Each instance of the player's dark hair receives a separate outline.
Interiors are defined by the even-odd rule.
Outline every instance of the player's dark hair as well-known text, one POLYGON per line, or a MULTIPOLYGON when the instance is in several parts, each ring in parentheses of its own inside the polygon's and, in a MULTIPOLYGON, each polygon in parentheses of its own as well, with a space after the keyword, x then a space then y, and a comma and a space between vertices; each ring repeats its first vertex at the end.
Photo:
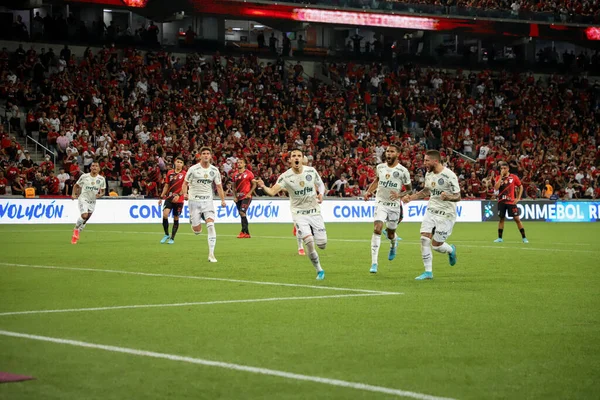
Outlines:
POLYGON ((396 144, 392 144, 394 143, 390 144, 389 143, 388 147, 393 147, 399 154, 401 151, 400 147, 396 144))
POLYGON ((437 150, 428 150, 426 153, 426 155, 433 159, 440 161, 441 161, 441 156, 439 151, 437 150))
POLYGON ((212 155, 212 149, 209 147, 205 146, 200 149, 200 153, 204 152, 205 151, 209 151, 212 155))
POLYGON ((302 153, 300 154, 304 155, 304 153, 302 149, 298 148, 295 148, 290 151, 290 156, 291 154, 291 153, 296 151, 302 153))
POLYGON ((508 163, 504 161, 501 161, 498 163, 499 167, 509 167, 509 164, 508 163))
POLYGON ((178 160, 182 161, 185 165, 185 158, 184 160, 183 156, 177 156, 174 161, 178 160))

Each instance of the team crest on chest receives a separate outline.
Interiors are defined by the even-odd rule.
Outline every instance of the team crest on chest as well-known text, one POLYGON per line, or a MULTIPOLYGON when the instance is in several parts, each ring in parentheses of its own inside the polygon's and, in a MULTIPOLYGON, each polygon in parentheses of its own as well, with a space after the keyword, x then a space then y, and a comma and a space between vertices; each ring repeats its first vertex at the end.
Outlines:
POLYGON ((432 181, 431 183, 431 187, 435 187, 436 186, 436 182, 432 181))
POLYGON ((215 174, 214 171, 210 171, 209 174, 211 177, 214 177, 215 174))
POLYGON ((310 182, 312 180, 312 176, 310 175, 306 175, 305 180, 306 178, 306 181, 310 182))
POLYGON ((100 184, 100 179, 96 179, 96 184, 100 184))
POLYGON ((399 178, 400 174, 398 171, 394 171, 396 172, 393 172, 393 177, 395 178, 399 178))
POLYGON ((389 172, 388 174, 385 175, 385 179, 388 180, 389 180, 390 176, 389 172))
POLYGON ((444 183, 444 179, 442 178, 441 177, 438 181, 439 186, 440 185, 443 185, 444 183))

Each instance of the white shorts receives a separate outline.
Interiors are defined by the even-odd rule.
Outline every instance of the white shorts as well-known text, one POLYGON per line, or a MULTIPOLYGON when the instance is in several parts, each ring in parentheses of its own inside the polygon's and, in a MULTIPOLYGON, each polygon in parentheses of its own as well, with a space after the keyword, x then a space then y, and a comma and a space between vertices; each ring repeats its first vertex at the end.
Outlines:
POLYGON ((429 212, 425 212, 425 215, 421 225, 420 232, 430 233, 434 232, 433 236, 433 240, 437 242, 444 243, 451 234, 455 223, 455 219, 449 219, 434 215, 429 212))
POLYGON ((380 203, 378 202, 375 209, 375 214, 374 221, 380 221, 385 222, 386 226, 391 230, 395 230, 397 228, 400 218, 402 214, 402 210, 401 205, 395 206, 385 205, 389 203, 380 203))
POLYGON ((78 205, 80 213, 81 214, 89 213, 93 213, 95 209, 96 201, 90 201, 86 199, 79 198, 78 201, 78 205))
POLYGON ((192 226, 199 226, 203 219, 215 219, 215 212, 214 205, 212 200, 200 201, 196 201, 192 200, 188 202, 190 217, 190 222, 192 226))
POLYGON ((303 238, 308 236, 313 235, 318 243, 327 243, 327 238, 326 229, 322 215, 301 215, 293 214, 293 220, 297 230, 299 236, 303 238))

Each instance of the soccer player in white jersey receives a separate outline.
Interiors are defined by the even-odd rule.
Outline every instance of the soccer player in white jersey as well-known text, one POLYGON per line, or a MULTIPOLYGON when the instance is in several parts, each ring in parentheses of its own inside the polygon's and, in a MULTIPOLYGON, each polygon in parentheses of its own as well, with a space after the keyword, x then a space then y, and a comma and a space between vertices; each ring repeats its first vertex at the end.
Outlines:
POLYGON ((421 251, 425 272, 417 277, 416 280, 426 280, 433 279, 432 268, 432 254, 431 249, 449 256, 449 262, 452 267, 457 262, 456 247, 445 242, 452 232, 456 219, 456 203, 461 200, 460 190, 457 177, 454 172, 442 165, 439 150, 428 150, 425 155, 424 164, 428 171, 425 177, 425 185, 423 190, 411 195, 407 195, 402 199, 405 204, 413 200, 423 199, 429 197, 427 208, 420 228, 421 236, 421 251))
POLYGON ((412 191, 412 187, 409 171, 399 163, 398 158, 400 150, 397 145, 392 144, 387 147, 385 154, 386 162, 377 165, 375 180, 370 184, 364 197, 365 201, 369 200, 376 190, 376 203, 374 223, 374 229, 371 241, 371 252, 372 262, 370 270, 371 273, 377 273, 378 269, 378 257, 381 240, 381 236, 384 222, 385 222, 387 237, 390 241, 390 248, 388 260, 393 261, 396 255, 397 243, 396 229, 402 217, 402 207, 400 199, 412 191), (404 186, 405 190, 401 190, 404 186))
POLYGON ((80 214, 73 232, 71 243, 74 244, 78 243, 80 233, 85 227, 87 222, 90 218, 95 209, 96 203, 96 199, 101 197, 105 194, 106 184, 105 178, 99 174, 100 167, 98 162, 93 162, 90 166, 90 172, 82 174, 74 186, 72 195, 72 199, 78 199, 78 205, 80 214))
POLYGON ((273 187, 267 187, 262 179, 257 180, 258 186, 264 190, 269 196, 274 196, 282 190, 286 189, 290 197, 291 213, 298 233, 303 239, 309 258, 317 272, 316 280, 323 280, 325 276, 315 245, 321 249, 326 249, 327 239, 325 225, 321 214, 320 205, 323 195, 317 190, 322 183, 321 177, 314 168, 302 165, 303 154, 301 150, 293 150, 290 154, 290 160, 291 168, 281 174, 273 187))
MULTIPOLYGON (((301 256, 305 256, 305 252, 303 244, 303 240, 302 235, 299 234, 295 224, 294 223, 293 230, 293 235, 297 237, 297 242, 298 254, 301 256)), ((323 182, 321 181, 317 188, 318 192, 318 193, 323 194, 325 193, 325 186, 323 182)), ((309 161, 307 156, 303 156, 302 163, 304 166, 308 166, 309 161)))
POLYGON ((211 165, 212 157, 212 150, 208 147, 202 147, 200 151, 200 162, 189 168, 186 174, 182 189, 182 193, 184 197, 188 202, 192 229, 196 235, 200 234, 202 230, 201 220, 203 216, 206 223, 208 235, 208 244, 209 250, 208 261, 213 263, 217 262, 214 253, 216 242, 216 233, 214 225, 215 213, 213 201, 213 184, 216 186, 218 194, 221 200, 221 206, 225 207, 225 197, 222 185, 221 175, 217 167, 211 165))

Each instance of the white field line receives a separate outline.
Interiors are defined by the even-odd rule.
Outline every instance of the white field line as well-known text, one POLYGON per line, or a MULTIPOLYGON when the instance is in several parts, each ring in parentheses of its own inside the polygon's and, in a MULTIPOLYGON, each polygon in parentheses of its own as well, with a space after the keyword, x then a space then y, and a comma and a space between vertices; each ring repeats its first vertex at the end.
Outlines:
POLYGON ((222 278, 195 276, 153 273, 139 272, 120 270, 67 267, 20 264, 0 262, 0 266, 24 268, 52 269, 57 270, 82 271, 111 273, 155 277, 162 277, 186 279, 239 283, 259 285, 279 286, 304 288, 339 291, 345 291, 363 293, 393 295, 405 293, 351 288, 346 288, 326 286, 310 285, 288 283, 272 282, 256 281, 222 278))
POLYGON ((147 357, 187 363, 263 375, 279 377, 291 380, 310 382, 345 388, 384 394, 421 400, 454 400, 454 399, 429 395, 421 393, 360 383, 294 373, 264 368, 210 360, 142 350, 122 347, 98 344, 80 341, 36 335, 0 330, 0 335, 11 337, 27 339, 86 348, 96 349, 116 353, 120 353, 143 357, 147 357))
POLYGON ((202 305, 214 305, 223 304, 248 303, 286 301, 324 299, 359 297, 378 296, 393 295, 391 294, 385 294, 363 293, 361 294, 329 295, 319 296, 285 297, 253 299, 227 300, 216 301, 194 302, 159 304, 151 304, 101 307, 66 309, 42 310, 21 311, 13 312, 6 312, 0 313, 0 316, 7 316, 33 314, 60 313, 99 311, 127 309, 155 308, 174 307, 180 307, 202 305))
MULTIPOLYGON (((537 251, 543 251, 550 250, 557 251, 584 252, 597 253, 597 251, 562 249, 525 247, 525 245, 521 248, 494 245, 484 246, 472 245, 474 246, 460 245, 463 247, 473 247, 507 249, 507 248, 519 250, 522 249, 537 251)), ((17 230, 0 230, 0 233, 28 233, 33 231, 42 233, 47 232, 66 232, 71 233, 70 227, 68 230, 62 229, 57 229, 17 230)), ((123 231, 111 230, 111 231, 87 229, 86 232, 103 233, 101 232, 125 234, 129 233, 134 234, 141 234, 157 236, 157 232, 123 231)), ((339 242, 371 243, 369 239, 348 239, 328 238, 328 241, 339 242)), ((555 245, 576 246, 592 246, 588 243, 551 242, 545 244, 551 246, 555 245)), ((294 236, 259 236, 253 235, 252 238, 271 239, 295 240, 294 236)), ((493 240, 451 240, 452 243, 489 243, 493 240)), ((420 241, 414 240, 402 240, 400 243, 420 245, 420 241)), ((192 233, 182 232, 178 232, 178 236, 184 235, 187 236, 196 236, 192 233)), ((520 240, 505 241, 505 243, 521 244, 520 240)), ((223 234, 217 236, 226 237, 237 237, 237 235, 227 235, 223 234)), ((159 232, 158 236, 162 237, 159 232)))

